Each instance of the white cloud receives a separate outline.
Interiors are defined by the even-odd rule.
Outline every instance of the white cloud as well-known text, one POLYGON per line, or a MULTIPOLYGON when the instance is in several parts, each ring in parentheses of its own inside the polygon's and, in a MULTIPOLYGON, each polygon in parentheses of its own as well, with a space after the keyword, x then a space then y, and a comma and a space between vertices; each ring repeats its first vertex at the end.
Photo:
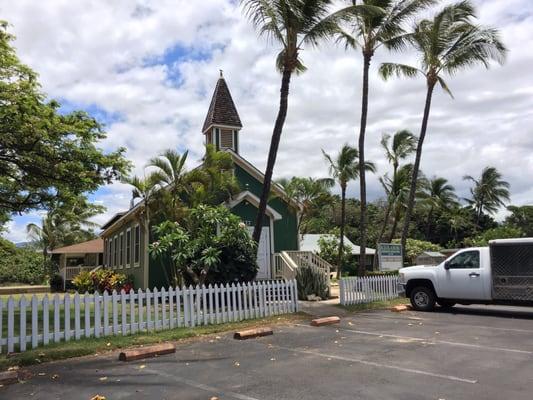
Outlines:
MULTIPOLYGON (((243 155, 262 169, 265 165, 271 132, 277 109, 280 78, 274 67, 276 49, 257 36, 235 2, 224 0, 186 1, 81 1, 0 1, 0 13, 13 25, 19 57, 40 73, 43 88, 50 96, 84 106, 94 105, 122 118, 107 127, 108 137, 104 143, 108 149, 125 146, 139 174, 148 159, 164 148, 191 149, 190 167, 201 157, 203 140, 200 130, 219 71, 223 69, 244 125, 241 141, 243 155)), ((510 50, 507 65, 486 71, 479 67, 448 79, 456 100, 439 91, 435 95, 422 165, 425 174, 444 176, 465 196, 468 190, 463 174, 478 175, 486 164, 496 166, 512 184, 513 202, 520 204, 533 203, 527 172, 533 171, 533 76, 528 73, 533 62, 532 3, 525 0, 500 1, 496 0, 478 0, 481 22, 497 26, 510 50)), ((320 50, 306 49, 302 55, 309 71, 292 79, 288 115, 275 172, 276 176, 306 175, 325 176, 327 171, 320 149, 334 154, 345 141, 355 146, 360 111, 361 63, 360 55, 326 43, 320 50)), ((372 66, 367 152, 369 158, 377 162, 380 175, 388 169, 379 145, 380 134, 406 128, 418 133, 425 92, 423 80, 381 82, 375 70, 383 60, 400 60, 411 57, 378 53, 372 66)), ((129 205, 129 189, 123 185, 113 185, 99 198, 108 208, 107 216, 129 205)), ((369 195, 374 197, 382 195, 376 176, 369 176, 369 195)), ((352 196, 359 191, 354 183, 349 189, 352 196)))

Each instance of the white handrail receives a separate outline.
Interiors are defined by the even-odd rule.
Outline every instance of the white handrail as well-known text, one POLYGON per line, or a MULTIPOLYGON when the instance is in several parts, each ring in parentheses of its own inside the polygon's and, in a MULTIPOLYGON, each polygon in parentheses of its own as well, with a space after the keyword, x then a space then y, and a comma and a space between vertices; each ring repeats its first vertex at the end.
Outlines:
POLYGON ((276 271, 276 277, 287 279, 294 279, 296 275, 296 269, 303 267, 313 267, 318 269, 323 272, 326 278, 328 287, 330 286, 330 273, 332 266, 325 260, 313 252, 309 251, 296 251, 291 250, 287 251, 283 251, 274 255, 276 271))

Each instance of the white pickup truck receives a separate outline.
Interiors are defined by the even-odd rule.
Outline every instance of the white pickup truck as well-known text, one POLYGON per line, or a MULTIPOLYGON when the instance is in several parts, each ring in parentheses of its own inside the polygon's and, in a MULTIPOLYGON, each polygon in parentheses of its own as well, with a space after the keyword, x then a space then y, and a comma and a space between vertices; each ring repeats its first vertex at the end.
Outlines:
POLYGON ((451 256, 439 265, 433 266, 415 266, 399 269, 399 284, 415 310, 430 311, 434 309, 436 303, 442 307, 451 307, 457 304, 496 304, 533 306, 533 238, 524 238, 520 239, 502 239, 490 241, 488 247, 479 247, 462 249, 451 256))

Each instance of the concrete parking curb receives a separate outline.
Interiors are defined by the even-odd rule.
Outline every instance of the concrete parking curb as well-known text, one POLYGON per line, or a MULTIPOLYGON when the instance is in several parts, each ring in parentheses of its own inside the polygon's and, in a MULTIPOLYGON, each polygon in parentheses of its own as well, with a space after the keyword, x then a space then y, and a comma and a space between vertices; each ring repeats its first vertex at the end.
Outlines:
POLYGON ((266 327, 262 328, 259 328, 246 330, 235 332, 234 337, 234 339, 241 340, 243 340, 258 337, 273 335, 273 331, 272 328, 266 327))
POLYGON ((175 353, 176 349, 174 344, 166 343, 165 344, 161 344, 150 346, 145 347, 132 350, 128 350, 124 351, 119 354, 119 361, 130 361, 162 355, 167 354, 175 353))
POLYGON ((333 324, 340 323, 340 318, 337 316, 329 316, 331 317, 327 317, 315 319, 314 318, 311 322, 311 326, 317 326, 315 327, 333 324))
POLYGON ((390 311, 395 312, 399 312, 408 311, 412 309, 410 305, 398 305, 390 308, 390 311))
POLYGON ((18 381, 18 372, 16 371, 7 371, 3 372, 0 372, 0 385, 6 385, 19 382, 18 381))

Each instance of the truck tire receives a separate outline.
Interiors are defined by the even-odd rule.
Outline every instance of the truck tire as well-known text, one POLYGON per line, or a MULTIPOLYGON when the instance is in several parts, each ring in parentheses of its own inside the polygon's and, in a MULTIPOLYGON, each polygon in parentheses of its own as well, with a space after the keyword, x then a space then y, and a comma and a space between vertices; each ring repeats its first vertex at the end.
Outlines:
POLYGON ((437 300, 437 304, 442 308, 447 309, 451 308, 457 304, 454 302, 443 300, 437 300))
POLYGON ((418 311, 431 311, 434 309, 436 301, 436 296, 432 289, 426 286, 419 286, 411 290, 410 297, 410 301, 413 308, 418 311))

